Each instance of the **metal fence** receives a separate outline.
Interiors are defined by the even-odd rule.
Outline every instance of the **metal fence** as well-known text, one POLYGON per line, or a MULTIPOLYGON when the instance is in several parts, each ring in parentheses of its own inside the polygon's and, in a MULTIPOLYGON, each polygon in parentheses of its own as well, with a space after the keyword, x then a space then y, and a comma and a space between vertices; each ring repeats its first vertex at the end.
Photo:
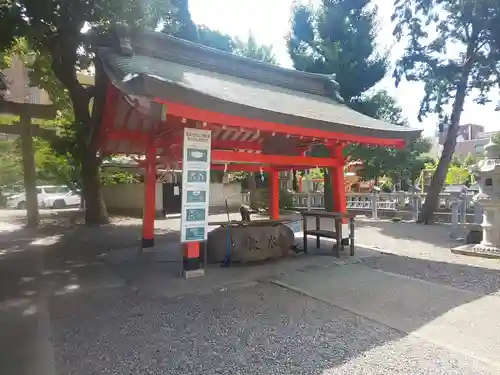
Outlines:
MULTIPOLYGON (((416 220, 427 195, 420 193, 397 192, 393 193, 375 192, 371 193, 346 193, 346 206, 348 211, 366 215, 374 218, 403 216, 405 218, 411 220, 416 220)), ((473 195, 461 196, 455 193, 442 193, 439 197, 438 209, 435 213, 437 221, 451 224, 452 228, 452 237, 459 236, 465 224, 472 223, 480 224, 482 219, 482 211, 481 207, 473 202, 473 195)), ((305 210, 324 209, 324 193, 318 192, 310 193, 293 193, 292 198, 293 208, 299 210, 305 210)), ((242 193, 242 204, 250 204, 250 197, 249 193, 242 193)))

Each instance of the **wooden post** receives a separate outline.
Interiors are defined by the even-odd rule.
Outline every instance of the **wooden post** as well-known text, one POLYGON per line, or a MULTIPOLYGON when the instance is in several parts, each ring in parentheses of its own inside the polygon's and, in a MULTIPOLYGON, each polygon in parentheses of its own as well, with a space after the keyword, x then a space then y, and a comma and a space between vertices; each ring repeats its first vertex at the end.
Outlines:
POLYGON ((33 140, 31 130, 31 119, 28 115, 20 114, 21 137, 22 157, 25 191, 27 215, 27 227, 36 227, 39 222, 39 218, 38 203, 36 187, 36 174, 34 156, 33 140))
POLYGON ((278 171, 272 169, 269 173, 269 198, 268 196, 269 201, 268 206, 269 204, 269 210, 268 208, 270 218, 275 220, 279 219, 279 184, 278 171))
POLYGON ((154 247, 154 228, 155 206, 156 173, 156 148, 151 144, 146 151, 146 158, 144 168, 144 196, 143 219, 143 225, 142 248, 149 248, 154 247))
POLYGON ((344 163, 342 153, 342 149, 339 145, 331 151, 331 156, 340 162, 339 166, 329 168, 329 173, 331 177, 332 188, 333 204, 333 211, 343 213, 347 212, 346 203, 346 199, 344 177, 344 169, 343 171, 344 163))
POLYGON ((378 219, 378 193, 374 188, 372 191, 371 201, 372 205, 372 218, 374 219, 378 219))
POLYGON ((0 100, 0 114, 2 113, 20 116, 20 120, 19 124, 9 125, 1 125, 1 132, 15 134, 19 134, 21 139, 22 157, 27 213, 27 227, 34 227, 38 225, 39 219, 38 202, 36 188, 36 172, 34 159, 33 136, 34 135, 49 139, 55 136, 55 132, 45 129, 40 128, 31 124, 31 118, 46 119, 51 119, 55 118, 57 114, 57 108, 53 105, 45 105, 26 103, 20 103, 0 100))
MULTIPOLYGON (((183 267, 183 274, 186 279, 190 278, 204 275, 204 269, 200 268, 201 264, 200 253, 200 242, 188 242, 183 244, 183 259, 182 263, 183 267)), ((207 261, 205 253, 205 261, 207 261)), ((229 241, 231 240, 227 239, 229 241)))

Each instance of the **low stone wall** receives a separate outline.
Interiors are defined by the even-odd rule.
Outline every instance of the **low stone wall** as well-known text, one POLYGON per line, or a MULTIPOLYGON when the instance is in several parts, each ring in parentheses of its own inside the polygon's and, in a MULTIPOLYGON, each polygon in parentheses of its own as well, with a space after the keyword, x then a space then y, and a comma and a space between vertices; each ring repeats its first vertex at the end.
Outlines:
MULTIPOLYGON (((103 186, 102 189, 103 198, 109 213, 134 217, 143 217, 144 193, 144 183, 134 183, 132 184, 122 184, 103 186)), ((155 218, 164 218, 162 203, 163 203, 163 186, 161 183, 157 183, 155 193, 155 218)))
MULTIPOLYGON (((119 216, 124 216, 134 218, 142 218, 143 216, 143 208, 110 207, 108 208, 107 209, 109 214, 119 216)), ((165 215, 163 211, 164 210, 155 210, 155 219, 158 220, 166 219, 165 215)))
MULTIPOLYGON (((105 186, 102 187, 103 198, 107 207, 109 213, 134 217, 142 217, 144 198, 144 183, 135 183, 133 184, 121 184, 105 186)), ((231 184, 211 183, 210 187, 209 210, 210 214, 217 214, 226 212, 225 200, 227 199, 229 210, 231 212, 237 212, 241 204, 241 184, 231 184)), ((157 182, 155 196, 155 216, 157 219, 164 218, 163 205, 163 185, 157 182)))
POLYGON ((225 205, 225 201, 227 198, 228 206, 231 212, 237 211, 241 205, 241 184, 237 183, 224 184, 220 183, 211 183, 210 188, 209 209, 211 213, 224 213, 226 210, 225 205))

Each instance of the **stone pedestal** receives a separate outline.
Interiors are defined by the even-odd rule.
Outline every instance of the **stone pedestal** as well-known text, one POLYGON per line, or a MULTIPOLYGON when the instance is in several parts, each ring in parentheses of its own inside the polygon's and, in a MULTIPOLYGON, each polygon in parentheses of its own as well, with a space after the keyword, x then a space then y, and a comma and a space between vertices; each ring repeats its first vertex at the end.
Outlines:
POLYGON ((470 244, 453 248, 451 252, 468 255, 473 255, 492 258, 500 258, 500 145, 495 144, 491 142, 485 148, 485 159, 480 161, 473 171, 477 174, 477 178, 480 188, 480 193, 474 197, 474 202, 482 207, 483 211, 482 232, 482 241, 478 244, 470 244))
POLYGON ((207 259, 209 263, 218 263, 223 262, 227 255, 228 247, 228 240, 231 239, 233 246, 230 250, 230 262, 243 263, 259 261, 267 259, 278 258, 286 255, 294 244, 295 239, 293 231, 287 226, 283 224, 266 224, 258 225, 254 222, 248 226, 232 226, 229 230, 224 226, 211 231, 208 235, 207 259))

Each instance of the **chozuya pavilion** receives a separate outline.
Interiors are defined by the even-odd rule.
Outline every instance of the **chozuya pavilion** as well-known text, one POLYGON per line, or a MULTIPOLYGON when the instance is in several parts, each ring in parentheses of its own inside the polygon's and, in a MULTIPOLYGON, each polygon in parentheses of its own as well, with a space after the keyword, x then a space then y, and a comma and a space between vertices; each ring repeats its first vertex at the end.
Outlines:
MULTIPOLYGON (((99 40, 97 52, 96 77, 103 76, 107 77, 105 106, 97 138, 96 151, 102 154, 129 154, 142 155, 145 174, 142 243, 143 248, 154 246, 154 223, 156 171, 158 166, 182 168, 183 140, 184 127, 209 130, 211 137, 211 169, 233 171, 265 171, 269 177, 269 215, 273 220, 279 217, 278 194, 278 171, 295 168, 302 169, 321 167, 329 169, 332 180, 334 211, 346 212, 342 149, 348 142, 402 148, 407 141, 418 136, 421 131, 387 123, 361 114, 343 105, 338 97, 336 83, 330 76, 285 69, 265 63, 227 53, 155 32, 137 32, 120 26, 113 34, 99 40), (330 152, 330 157, 315 157, 308 155, 311 146, 323 145, 330 152)), ((184 270, 198 269, 200 262, 200 242, 186 242, 184 246, 184 270)))

